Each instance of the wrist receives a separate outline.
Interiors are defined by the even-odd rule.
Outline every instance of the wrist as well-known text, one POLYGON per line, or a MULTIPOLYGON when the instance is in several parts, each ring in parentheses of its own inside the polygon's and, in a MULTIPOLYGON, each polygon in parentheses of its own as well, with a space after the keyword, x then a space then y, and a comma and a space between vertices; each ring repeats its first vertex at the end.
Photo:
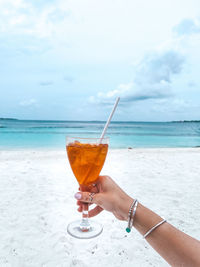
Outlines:
POLYGON ((143 206, 142 204, 138 203, 137 212, 136 210, 135 219, 133 225, 139 232, 143 235, 150 229, 155 225, 163 219, 158 215, 149 209, 143 206))
POLYGON ((133 203, 134 199, 130 197, 127 195, 125 199, 122 201, 121 200, 122 205, 121 210, 121 215, 123 219, 121 220, 128 221, 128 217, 129 211, 130 208, 132 203, 133 203))

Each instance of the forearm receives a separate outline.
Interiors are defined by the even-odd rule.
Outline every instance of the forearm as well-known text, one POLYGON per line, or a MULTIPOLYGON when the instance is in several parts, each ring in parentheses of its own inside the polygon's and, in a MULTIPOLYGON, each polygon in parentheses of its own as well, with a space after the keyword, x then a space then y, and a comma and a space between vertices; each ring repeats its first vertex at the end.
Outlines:
MULTIPOLYGON (((185 234, 174 227, 168 223, 164 223, 157 228, 150 234, 146 238, 147 242, 172 266, 186 266, 193 267, 200 266, 200 242, 185 234)), ((143 235, 150 229, 159 222, 163 220, 161 217, 152 211, 140 204, 139 203, 137 210, 134 221, 134 227, 143 235)))
MULTIPOLYGON (((178 230, 170 224, 165 222, 153 230, 146 238, 147 242, 171 265, 175 267, 200 267, 200 242, 178 230)), ((122 190, 112 179, 107 176, 101 176, 99 179, 98 193, 95 194, 91 201, 90 192, 81 192, 79 199, 78 206, 82 202, 95 203, 97 206, 89 212, 90 217, 95 216, 104 209, 113 213, 118 219, 126 221, 134 215, 128 215, 134 213, 136 207, 132 207, 133 199, 122 190)), ((159 223, 163 221, 161 217, 149 209, 139 203, 133 220, 133 226, 143 235, 159 223)), ((79 211, 81 211, 83 207, 79 207, 79 211)))

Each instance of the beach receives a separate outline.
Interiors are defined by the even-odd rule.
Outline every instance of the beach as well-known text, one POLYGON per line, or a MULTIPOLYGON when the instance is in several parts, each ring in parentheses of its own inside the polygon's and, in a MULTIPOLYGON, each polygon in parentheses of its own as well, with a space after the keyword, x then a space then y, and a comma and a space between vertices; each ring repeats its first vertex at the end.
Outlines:
MULTIPOLYGON (((128 235, 125 230, 127 223, 116 219, 113 215, 104 211, 94 219, 102 223, 104 227, 102 234, 98 237, 88 240, 81 240, 71 237, 67 232, 67 224, 73 220, 78 219, 82 215, 76 211, 76 202, 73 196, 78 189, 78 185, 69 165, 65 149, 31 149, 0 150, 0 231, 1 235, 0 242, 0 267, 32 267, 105 266, 165 266, 169 266, 148 244, 134 228, 128 235)), ((140 148, 136 149, 110 149, 103 169, 102 174, 110 175, 127 193, 166 219, 177 228, 194 237, 200 239, 199 221, 200 213, 199 195, 200 181, 199 177, 200 171, 199 157, 200 148, 140 148)))
POLYGON ((168 267, 168 263, 148 244, 147 239, 173 266, 183 262, 187 265, 199 260, 198 249, 200 245, 200 92, 199 62, 200 58, 200 22, 199 1, 194 0, 188 1, 98 1, 67 1, 63 0, 43 1, 24 0, 12 1, 0 0, 1 71, 0 88, 0 267, 168 267), (99 212, 102 207, 112 211, 117 217, 104 210, 90 220, 102 224, 103 230, 94 223, 89 229, 87 222, 87 212, 80 200, 99 203, 100 208, 90 205, 94 210, 88 214, 92 215, 99 212), (99 173, 111 177, 130 197, 125 194, 107 179, 97 182, 99 173), (86 232, 97 237, 89 239, 73 238, 86 232), (198 240, 197 242, 175 230, 169 224, 198 240), (82 195, 78 190, 84 190, 88 185, 92 191, 82 195), (77 221, 81 222, 81 228, 74 227, 77 221), (132 224, 143 234, 145 238, 134 228, 130 229, 132 224), (94 196, 98 189, 103 195, 94 196), (116 218, 124 218, 128 221, 121 221, 116 218), (83 215, 77 211, 83 209, 83 215))

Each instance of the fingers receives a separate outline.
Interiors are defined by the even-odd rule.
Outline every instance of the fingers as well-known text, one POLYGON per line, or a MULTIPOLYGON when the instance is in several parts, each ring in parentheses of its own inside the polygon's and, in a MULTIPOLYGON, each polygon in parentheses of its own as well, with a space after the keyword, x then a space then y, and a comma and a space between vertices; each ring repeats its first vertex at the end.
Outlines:
POLYGON ((86 186, 82 185, 79 187, 79 191, 86 192, 91 192, 98 193, 99 191, 96 183, 86 186))
POLYGON ((97 197, 95 196, 99 195, 91 192, 77 192, 74 197, 79 201, 89 203, 94 203, 99 204, 97 203, 96 202, 97 197))
POLYGON ((96 206, 96 207, 89 211, 89 217, 93 217, 97 215, 102 211, 103 211, 103 208, 99 207, 101 206, 96 206))
MULTIPOLYGON (((76 209, 80 212, 82 212, 83 208, 83 202, 79 201, 77 201, 78 209, 76 209)), ((92 203, 88 203, 88 206, 94 205, 92 203)))
MULTIPOLYGON (((88 213, 89 217, 93 217, 99 214, 99 213, 103 211, 103 208, 99 207, 101 206, 96 206, 96 207, 90 210, 89 211, 88 213)), ((82 212, 83 208, 84 207, 80 206, 79 207, 77 210, 80 212, 82 212)))
POLYGON ((94 193, 98 193, 99 191, 96 185, 91 188, 90 192, 94 193))
MULTIPOLYGON (((79 206, 83 205, 83 202, 78 200, 77 203, 78 207, 79 206)), ((92 205, 94 203, 88 203, 88 206, 92 205)))
MULTIPOLYGON (((83 202, 88 203, 89 206, 95 203, 96 201, 96 205, 98 201, 93 198, 96 198, 97 200, 97 195, 99 194, 95 194, 90 192, 79 192, 75 194, 75 198, 79 197, 79 200, 77 200, 77 205, 79 206, 78 209, 79 212, 82 212, 83 208, 83 202)), ((101 207, 97 205, 96 207, 89 211, 88 215, 90 216, 88 217, 93 217, 99 214, 103 209, 102 207, 101 209, 101 207)))
POLYGON ((77 210, 80 212, 82 212, 83 208, 82 206, 79 206, 77 210))

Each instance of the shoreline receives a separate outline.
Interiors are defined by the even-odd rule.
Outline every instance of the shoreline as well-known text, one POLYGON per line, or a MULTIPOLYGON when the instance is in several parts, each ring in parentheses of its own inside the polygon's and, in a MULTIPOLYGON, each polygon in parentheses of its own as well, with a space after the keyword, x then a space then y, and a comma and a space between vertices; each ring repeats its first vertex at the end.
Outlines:
MULTIPOLYGON (((140 150, 154 150, 152 151, 161 150, 199 150, 200 152, 200 146, 195 146, 197 147, 127 147, 121 148, 113 147, 109 147, 109 150, 114 150, 112 151, 121 150, 137 151, 140 150)), ((37 150, 46 151, 61 151, 65 150, 65 146, 63 147, 0 147, 0 152, 5 151, 35 151, 33 150, 39 151, 37 150)))

